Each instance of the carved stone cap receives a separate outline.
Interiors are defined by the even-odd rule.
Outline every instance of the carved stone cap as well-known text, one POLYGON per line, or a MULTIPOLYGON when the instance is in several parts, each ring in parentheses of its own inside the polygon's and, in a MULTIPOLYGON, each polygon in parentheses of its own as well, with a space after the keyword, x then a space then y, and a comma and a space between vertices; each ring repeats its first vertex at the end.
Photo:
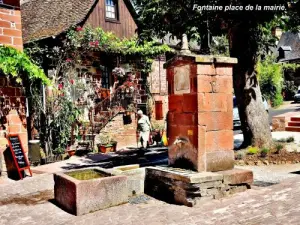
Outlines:
POLYGON ((164 64, 164 68, 166 68, 173 64, 176 61, 193 61, 197 64, 237 64, 238 62, 237 58, 226 57, 210 55, 192 55, 186 54, 188 55, 182 54, 176 56, 164 64))

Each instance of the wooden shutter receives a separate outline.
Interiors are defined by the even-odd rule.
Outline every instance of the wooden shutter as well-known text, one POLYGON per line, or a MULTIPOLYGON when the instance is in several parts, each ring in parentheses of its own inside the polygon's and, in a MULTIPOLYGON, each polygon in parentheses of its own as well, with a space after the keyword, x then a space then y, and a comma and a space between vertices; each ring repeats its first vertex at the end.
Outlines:
POLYGON ((155 112, 156 120, 163 120, 163 105, 162 101, 156 101, 155 104, 155 112))

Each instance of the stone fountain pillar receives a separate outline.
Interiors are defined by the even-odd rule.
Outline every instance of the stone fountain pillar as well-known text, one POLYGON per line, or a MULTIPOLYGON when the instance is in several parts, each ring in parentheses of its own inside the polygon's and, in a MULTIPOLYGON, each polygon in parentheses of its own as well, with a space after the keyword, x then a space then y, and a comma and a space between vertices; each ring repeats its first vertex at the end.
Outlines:
POLYGON ((182 55, 174 58, 165 65, 167 71, 169 91, 168 135, 170 144, 175 144, 169 148, 169 165, 182 168, 189 166, 187 169, 193 169, 197 171, 221 171, 234 168, 233 135, 233 86, 232 73, 233 65, 237 63, 237 59, 233 58, 195 55, 197 56, 188 56, 182 55))
POLYGON ((249 189, 253 181, 253 171, 234 169, 233 132, 233 83, 232 76, 233 66, 237 63, 237 59, 232 58, 185 54, 181 54, 164 64, 167 72, 169 99, 168 126, 167 132, 170 146, 168 151, 169 167, 151 167, 146 169, 145 193, 154 197, 168 202, 193 206, 202 202, 220 198, 249 189))

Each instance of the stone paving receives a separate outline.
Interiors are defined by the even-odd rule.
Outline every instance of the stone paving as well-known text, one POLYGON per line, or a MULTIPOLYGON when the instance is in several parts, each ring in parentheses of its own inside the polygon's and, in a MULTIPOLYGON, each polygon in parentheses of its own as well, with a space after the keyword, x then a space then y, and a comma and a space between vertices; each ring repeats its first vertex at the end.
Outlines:
POLYGON ((279 184, 266 187, 254 187, 254 189, 227 198, 206 203, 201 206, 190 208, 183 206, 170 205, 151 198, 143 198, 147 201, 131 201, 139 204, 127 204, 78 217, 69 214, 62 210, 53 203, 53 174, 46 174, 28 178, 23 181, 8 183, 0 186, 0 224, 10 225, 27 224, 104 224, 120 225, 125 224, 150 225, 167 224, 171 225, 182 224, 194 225, 195 224, 252 224, 299 224, 300 216, 300 175, 283 181, 279 184))

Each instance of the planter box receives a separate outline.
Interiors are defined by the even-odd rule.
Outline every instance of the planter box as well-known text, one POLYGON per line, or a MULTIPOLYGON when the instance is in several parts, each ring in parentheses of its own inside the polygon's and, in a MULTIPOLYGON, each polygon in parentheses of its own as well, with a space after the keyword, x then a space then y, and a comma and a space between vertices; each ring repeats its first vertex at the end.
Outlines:
POLYGON ((129 165, 125 166, 115 167, 112 169, 112 173, 115 175, 123 175, 127 177, 127 184, 128 196, 130 197, 132 196, 144 194, 145 171, 145 168, 139 168, 139 167, 138 163, 137 165, 129 165))
POLYGON ((128 202, 127 185, 127 176, 115 176, 105 170, 98 168, 88 168, 90 169, 75 170, 62 173, 58 173, 54 174, 54 180, 55 184, 54 187, 55 201, 66 211, 75 215, 81 215, 86 214, 128 202))

